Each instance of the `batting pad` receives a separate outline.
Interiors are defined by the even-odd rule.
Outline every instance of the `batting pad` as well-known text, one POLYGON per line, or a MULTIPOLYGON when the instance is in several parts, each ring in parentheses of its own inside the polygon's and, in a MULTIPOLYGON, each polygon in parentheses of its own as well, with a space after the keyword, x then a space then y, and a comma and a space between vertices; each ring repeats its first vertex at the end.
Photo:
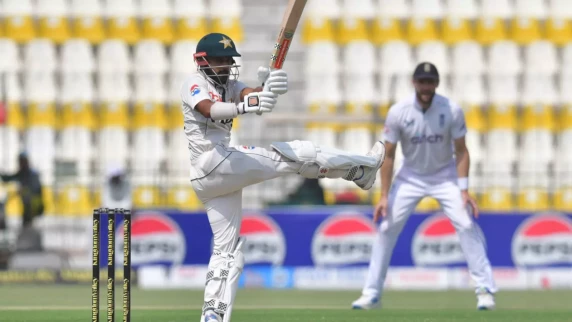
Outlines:
POLYGON ((229 321, 232 309, 232 304, 234 301, 238 287, 239 278, 244 266, 244 256, 241 249, 246 238, 240 237, 236 247, 232 253, 214 251, 211 257, 209 265, 209 270, 207 274, 203 312, 203 316, 206 311, 211 310, 223 317, 224 322, 229 321))

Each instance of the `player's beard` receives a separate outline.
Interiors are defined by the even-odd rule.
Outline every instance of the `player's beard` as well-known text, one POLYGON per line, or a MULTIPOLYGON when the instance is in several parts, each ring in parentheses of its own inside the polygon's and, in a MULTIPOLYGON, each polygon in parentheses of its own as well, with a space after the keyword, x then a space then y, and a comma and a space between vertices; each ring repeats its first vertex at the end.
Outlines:
POLYGON ((230 68, 228 69, 218 70, 220 71, 216 72, 212 69, 207 67, 204 71, 206 75, 210 78, 215 82, 223 86, 227 84, 229 78, 230 72, 230 68))
POLYGON ((430 105, 435 95, 435 91, 429 92, 421 92, 417 91, 416 93, 417 99, 420 103, 430 105))

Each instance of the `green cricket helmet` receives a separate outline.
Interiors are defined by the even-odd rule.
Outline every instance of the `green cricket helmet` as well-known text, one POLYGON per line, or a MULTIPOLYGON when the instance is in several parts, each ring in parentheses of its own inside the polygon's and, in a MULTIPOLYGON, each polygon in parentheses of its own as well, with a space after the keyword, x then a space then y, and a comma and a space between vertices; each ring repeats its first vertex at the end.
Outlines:
POLYGON ((238 66, 233 57, 241 57, 241 55, 237 52, 235 44, 230 37, 220 33, 211 33, 204 36, 198 43, 196 48, 196 52, 193 56, 199 72, 203 73, 207 78, 219 85, 224 86, 230 77, 237 80, 239 76, 238 66), (223 57, 230 57, 232 64, 219 64, 217 58, 221 58, 223 57))

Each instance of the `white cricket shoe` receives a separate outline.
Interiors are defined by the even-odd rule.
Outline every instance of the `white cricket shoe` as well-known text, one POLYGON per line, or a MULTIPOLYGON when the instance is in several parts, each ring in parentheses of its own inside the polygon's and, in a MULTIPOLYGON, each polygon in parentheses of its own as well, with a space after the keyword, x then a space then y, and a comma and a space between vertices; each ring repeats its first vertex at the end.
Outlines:
POLYGON ((477 304, 477 309, 480 310, 491 310, 495 309, 495 304, 494 295, 486 288, 480 288, 476 291, 478 303, 477 304))
POLYGON ((222 319, 218 314, 211 310, 209 310, 205 312, 204 317, 204 322, 222 322, 222 319))
POLYGON ((374 145, 370 151, 365 155, 375 157, 377 161, 376 167, 362 167, 363 173, 360 177, 353 180, 357 186, 364 190, 369 190, 373 185, 376 179, 378 170, 382 166, 385 156, 385 146, 383 142, 379 141, 374 144, 374 145))
POLYGON ((380 303, 379 298, 375 297, 368 296, 362 295, 361 297, 352 303, 352 309, 368 310, 380 307, 380 303))

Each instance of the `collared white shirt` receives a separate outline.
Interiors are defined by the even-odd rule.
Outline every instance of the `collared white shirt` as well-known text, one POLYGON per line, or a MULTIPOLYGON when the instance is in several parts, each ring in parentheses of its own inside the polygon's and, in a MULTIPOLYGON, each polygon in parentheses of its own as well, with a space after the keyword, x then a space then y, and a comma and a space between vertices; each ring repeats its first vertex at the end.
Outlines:
POLYGON ((423 176, 441 174, 452 175, 450 166, 455 167, 454 150, 454 140, 464 136, 467 132, 463 110, 460 106, 441 95, 435 94, 430 107, 424 112, 418 103, 415 95, 394 104, 389 110, 385 123, 384 140, 395 144, 400 141, 404 159, 403 168, 408 172, 423 176))
POLYGON ((195 110, 196 105, 201 101, 207 99, 214 102, 218 101, 223 102, 232 102, 236 103, 241 101, 240 92, 247 87, 244 83, 236 80, 228 80, 225 87, 215 85, 199 72, 195 72, 188 77, 183 83, 181 87, 182 111, 184 115, 184 131, 189 143, 188 147, 191 153, 191 160, 196 159, 204 152, 210 150, 216 145, 221 143, 228 147, 230 140, 230 132, 232 128, 233 119, 215 121, 204 117, 199 111, 195 110))

